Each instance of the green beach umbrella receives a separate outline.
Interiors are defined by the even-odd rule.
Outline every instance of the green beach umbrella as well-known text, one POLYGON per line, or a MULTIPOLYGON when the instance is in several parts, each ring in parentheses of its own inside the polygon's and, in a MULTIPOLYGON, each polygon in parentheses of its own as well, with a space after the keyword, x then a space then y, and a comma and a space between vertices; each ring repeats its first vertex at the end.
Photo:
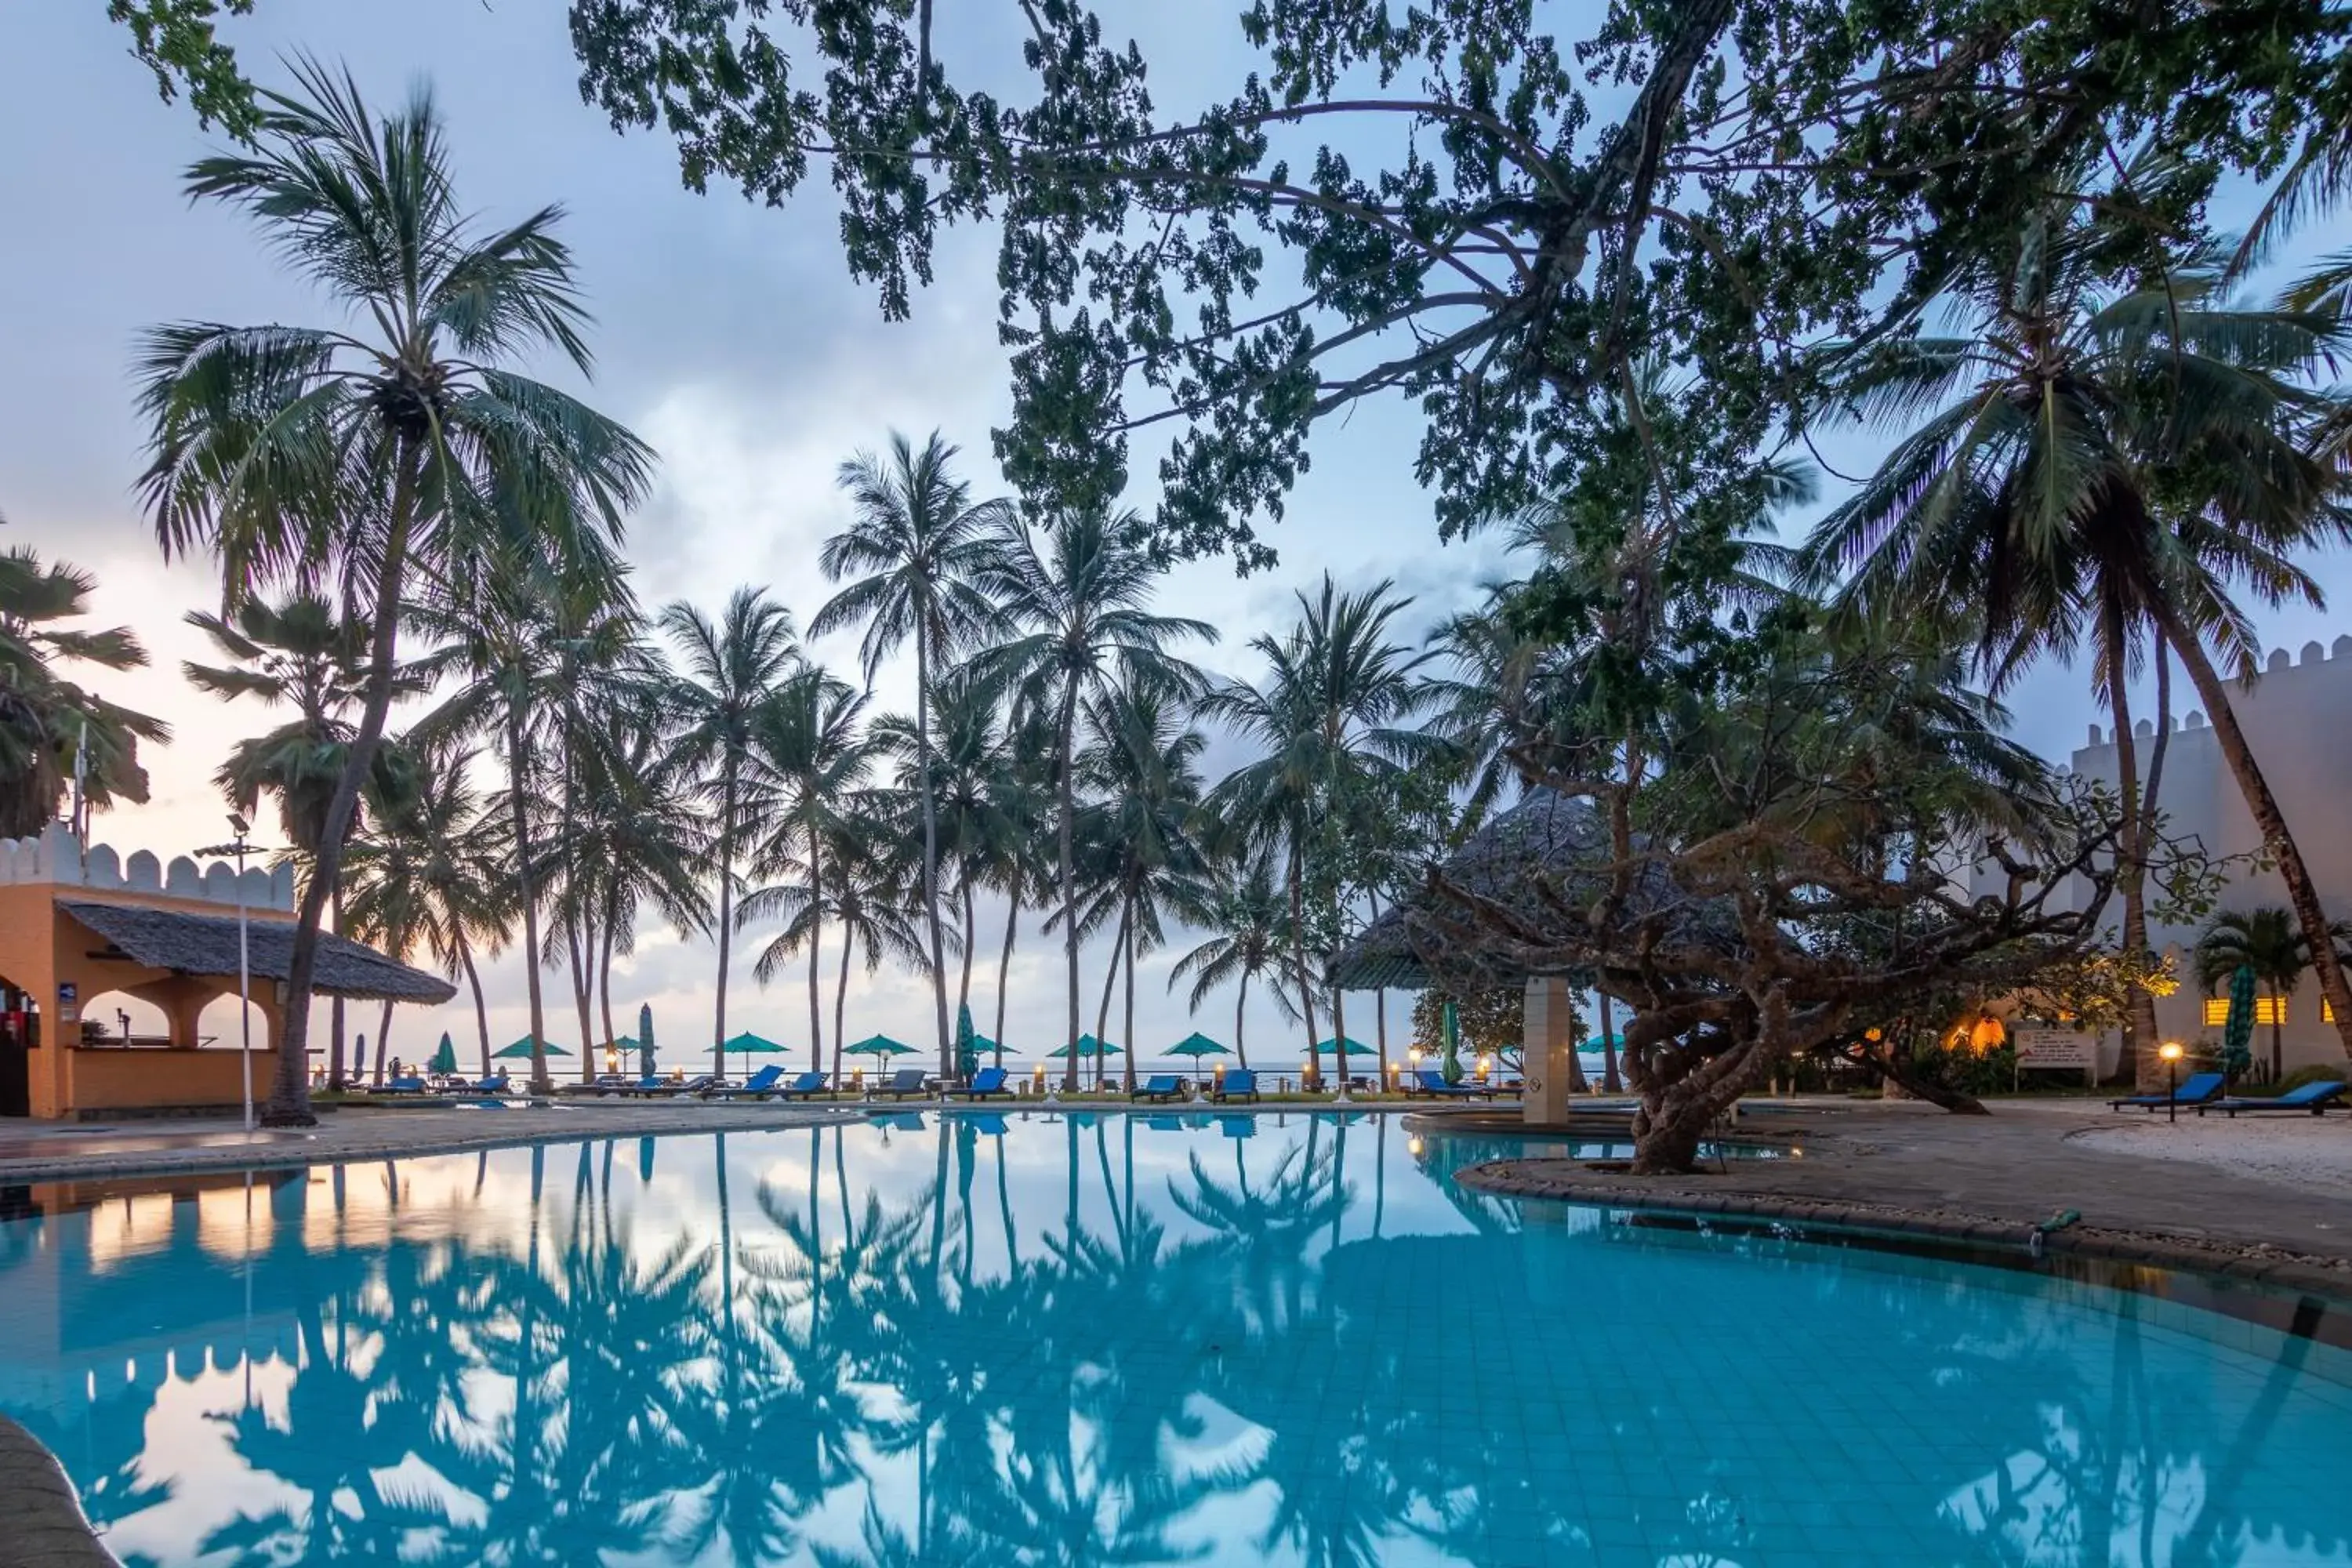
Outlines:
POLYGON ((1166 1054, 1172 1057, 1185 1057, 1196 1058, 1211 1056, 1220 1056, 1231 1054, 1225 1047, 1202 1034, 1196 1031, 1168 1049, 1166 1054))
POLYGON ((959 1004, 955 1049, 955 1059, 958 1076, 969 1081, 978 1069, 978 1045, 968 1004, 959 1004))
POLYGON ((1319 1043, 1318 1050, 1328 1055, 1339 1047, 1346 1056, 1371 1056, 1377 1054, 1374 1048, 1350 1037, 1345 1037, 1343 1043, 1327 1039, 1319 1043))
POLYGON ((1016 1048, 1003 1045, 984 1035, 973 1034, 972 1042, 975 1051, 984 1054, 1011 1055, 1021 1054, 1016 1048))
POLYGON ((2252 965, 2242 963, 2236 967, 2231 977, 2229 1008, 2223 1034, 2223 1063, 2225 1073, 2234 1078, 2252 1066, 2251 1041, 2255 1020, 2257 977, 2252 965))
POLYGON ((886 1036, 876 1034, 844 1048, 844 1055, 858 1055, 880 1057, 892 1057, 904 1054, 912 1054, 916 1048, 886 1036))
POLYGON ((725 1041, 721 1048, 730 1054, 780 1054, 787 1050, 785 1047, 751 1032, 744 1032, 725 1041))
MULTIPOLYGON (((494 1053, 493 1059, 527 1059, 532 1055, 531 1037, 524 1037, 494 1053)), ((541 1047, 542 1054, 547 1057, 566 1057, 571 1054, 562 1047, 550 1042, 541 1041, 541 1047)))
POLYGON ((653 1021, 649 1004, 642 1004, 637 1032, 640 1076, 644 1078, 650 1078, 656 1075, 656 1045, 653 1021))
POLYGON ((1443 1043, 1442 1077, 1447 1084, 1459 1084, 1463 1076, 1459 1057, 1459 1026, 1457 1005, 1448 1000, 1444 1005, 1442 1013, 1443 1043))
MULTIPOLYGON (((1075 1054, 1081 1058, 1097 1058, 1123 1054, 1121 1047, 1098 1040, 1090 1033, 1082 1035, 1076 1043, 1075 1054)), ((1074 1054, 1073 1047, 1066 1045, 1046 1054, 1053 1058, 1066 1058, 1074 1054)))
POLYGON ((428 1070, 437 1074, 451 1074, 457 1070, 457 1063, 454 1043, 449 1033, 445 1031, 434 1054, 426 1065, 428 1070))

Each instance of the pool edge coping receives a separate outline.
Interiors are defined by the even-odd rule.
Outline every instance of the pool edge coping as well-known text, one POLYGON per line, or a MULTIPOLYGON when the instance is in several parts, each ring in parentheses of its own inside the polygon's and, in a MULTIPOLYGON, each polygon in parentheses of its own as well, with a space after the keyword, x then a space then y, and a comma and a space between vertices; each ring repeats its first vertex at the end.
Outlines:
POLYGON ((0 1568, 120 1568, 120 1563, 88 1521, 72 1482, 57 1456, 29 1431, 5 1415, 0 1415, 0 1568))
MULTIPOLYGON (((2038 1226, 1964 1211, 1916 1209, 1859 1200, 1786 1197, 1769 1194, 1667 1192, 1615 1180, 1526 1171, 1521 1166, 1574 1166, 1570 1161, 1498 1160, 1463 1168, 1453 1178, 1470 1190, 1503 1196, 1545 1199, 1696 1218, 1717 1217, 1784 1223, 1857 1233, 1878 1232, 2024 1252, 2038 1226)), ((2352 1309, 2352 1265, 2288 1250, 2270 1243, 2213 1241, 2077 1222, 2042 1234, 2042 1251, 2171 1270, 2274 1290, 2321 1296, 2338 1307, 2352 1309)))

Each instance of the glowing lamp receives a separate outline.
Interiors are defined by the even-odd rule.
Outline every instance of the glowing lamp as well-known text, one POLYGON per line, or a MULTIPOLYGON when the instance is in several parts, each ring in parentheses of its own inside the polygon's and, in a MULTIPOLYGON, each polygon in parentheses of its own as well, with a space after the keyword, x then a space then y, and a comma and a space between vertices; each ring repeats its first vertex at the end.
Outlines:
POLYGON ((2161 1045, 2158 1051, 2159 1058, 2168 1062, 2178 1062, 2184 1055, 2184 1048, 2179 1041, 2168 1041, 2161 1045))

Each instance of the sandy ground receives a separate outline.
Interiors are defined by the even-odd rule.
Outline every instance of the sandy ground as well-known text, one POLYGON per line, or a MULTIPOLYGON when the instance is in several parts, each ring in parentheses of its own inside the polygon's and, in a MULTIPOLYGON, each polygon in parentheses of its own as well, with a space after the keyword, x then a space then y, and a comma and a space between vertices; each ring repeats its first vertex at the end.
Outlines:
POLYGON ((2258 1181, 2276 1184, 2309 1194, 2352 1198, 2352 1119, 2341 1115, 2324 1118, 2276 1116, 2240 1118, 2185 1117, 2168 1125, 2160 1116, 2077 1131, 2069 1140, 2079 1146, 2111 1152, 2204 1165, 2258 1181))

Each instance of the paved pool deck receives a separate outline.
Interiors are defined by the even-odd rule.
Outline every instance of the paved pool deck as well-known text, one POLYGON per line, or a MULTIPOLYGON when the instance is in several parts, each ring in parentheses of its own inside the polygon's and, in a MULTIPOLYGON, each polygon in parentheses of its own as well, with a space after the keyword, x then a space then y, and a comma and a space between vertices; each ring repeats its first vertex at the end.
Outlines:
POLYGON ((2043 1239, 2048 1248, 2218 1273, 2352 1300, 2352 1117, 2153 1118, 2079 1100, 1996 1102, 1990 1117, 1956 1117, 1920 1104, 1821 1101, 1744 1114, 1742 1133, 1801 1148, 1801 1157, 1729 1162, 1726 1169, 1685 1176, 1642 1177, 1559 1159, 1502 1160, 1465 1173, 1463 1179, 1486 1190, 1694 1214, 1876 1227, 2022 1247, 2034 1225, 2071 1209, 2081 1218, 2043 1239))

